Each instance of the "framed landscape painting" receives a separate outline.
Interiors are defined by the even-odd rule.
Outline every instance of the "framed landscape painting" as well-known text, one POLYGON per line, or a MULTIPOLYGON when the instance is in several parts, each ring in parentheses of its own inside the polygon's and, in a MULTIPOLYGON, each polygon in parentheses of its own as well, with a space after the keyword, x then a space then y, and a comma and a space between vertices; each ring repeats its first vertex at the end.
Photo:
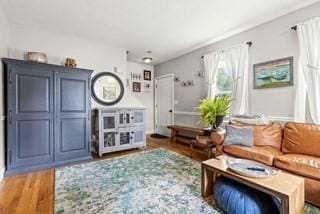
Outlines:
POLYGON ((293 57, 287 57, 289 58, 285 58, 266 62, 257 64, 254 65, 254 88, 256 89, 271 88, 281 87, 292 86, 293 84, 293 57))

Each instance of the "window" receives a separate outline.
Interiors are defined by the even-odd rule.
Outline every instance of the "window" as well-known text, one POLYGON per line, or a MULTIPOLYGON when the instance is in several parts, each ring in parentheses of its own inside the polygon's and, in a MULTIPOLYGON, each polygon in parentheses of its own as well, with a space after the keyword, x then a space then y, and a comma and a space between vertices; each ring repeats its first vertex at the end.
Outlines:
POLYGON ((231 71, 228 70, 226 64, 227 63, 223 60, 220 61, 217 74, 216 80, 217 78, 216 85, 216 96, 227 95, 231 96, 232 90, 233 81, 231 71))
MULTIPOLYGON (((231 97, 232 95, 233 80, 231 71, 227 68, 225 60, 222 59, 219 64, 217 73, 216 82, 216 93, 215 97, 222 96, 227 96, 231 97)), ((228 122, 230 118, 230 116, 229 114, 224 117, 224 122, 228 122)))

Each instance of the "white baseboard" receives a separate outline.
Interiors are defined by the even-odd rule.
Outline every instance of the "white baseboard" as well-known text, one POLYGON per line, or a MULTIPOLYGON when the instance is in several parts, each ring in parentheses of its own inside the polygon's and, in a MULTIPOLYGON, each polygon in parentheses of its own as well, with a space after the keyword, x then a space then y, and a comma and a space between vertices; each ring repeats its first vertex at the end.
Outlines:
POLYGON ((194 112, 180 111, 174 111, 174 114, 183 115, 198 116, 200 116, 200 113, 198 112, 194 112))
POLYGON ((4 177, 5 173, 5 168, 1 168, 3 169, 0 169, 0 181, 2 181, 4 177))
MULTIPOLYGON (((290 117, 284 117, 272 116, 268 116, 268 118, 272 121, 276 121, 289 122, 293 122, 294 120, 294 118, 290 117)), ((182 115, 195 116, 200 116, 200 113, 199 112, 195 112, 179 111, 175 111, 174 114, 182 115)))

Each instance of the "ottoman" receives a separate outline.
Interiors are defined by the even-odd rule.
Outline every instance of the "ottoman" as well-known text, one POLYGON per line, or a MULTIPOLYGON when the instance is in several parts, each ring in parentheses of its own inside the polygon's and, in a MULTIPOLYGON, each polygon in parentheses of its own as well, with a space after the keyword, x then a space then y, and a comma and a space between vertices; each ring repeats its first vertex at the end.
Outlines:
POLYGON ((225 212, 229 214, 273 214, 280 213, 279 209, 280 205, 279 200, 259 191, 222 176, 217 177, 214 188, 214 195, 217 206, 225 212))

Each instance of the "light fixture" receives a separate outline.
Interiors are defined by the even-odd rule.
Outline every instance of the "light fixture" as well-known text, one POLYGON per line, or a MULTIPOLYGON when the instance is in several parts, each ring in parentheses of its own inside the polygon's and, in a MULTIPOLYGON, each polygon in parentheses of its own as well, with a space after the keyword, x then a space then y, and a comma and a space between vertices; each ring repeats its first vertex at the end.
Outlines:
POLYGON ((152 62, 152 58, 150 57, 145 57, 141 60, 143 60, 145 64, 146 62, 147 64, 152 62))

